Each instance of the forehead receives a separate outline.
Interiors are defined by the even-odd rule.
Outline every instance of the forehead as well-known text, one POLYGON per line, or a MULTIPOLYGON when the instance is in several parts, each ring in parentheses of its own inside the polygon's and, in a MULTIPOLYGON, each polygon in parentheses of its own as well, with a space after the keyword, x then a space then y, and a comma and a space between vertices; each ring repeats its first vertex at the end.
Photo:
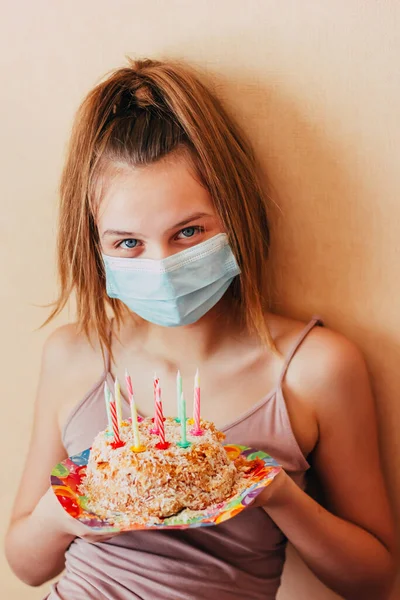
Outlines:
POLYGON ((186 207, 191 208, 196 204, 196 208, 200 203, 203 208, 211 208, 212 202, 208 191, 201 185, 192 167, 183 157, 178 158, 166 158, 147 166, 131 167, 127 165, 110 165, 104 173, 101 183, 101 190, 99 194, 99 216, 110 210, 127 210, 132 208, 136 211, 155 209, 186 207))

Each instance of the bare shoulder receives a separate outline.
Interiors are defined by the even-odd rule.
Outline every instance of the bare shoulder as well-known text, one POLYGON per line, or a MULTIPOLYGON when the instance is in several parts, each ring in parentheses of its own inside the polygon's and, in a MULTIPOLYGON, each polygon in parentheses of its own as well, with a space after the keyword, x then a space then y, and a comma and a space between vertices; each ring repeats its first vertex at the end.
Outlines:
MULTIPOLYGON (((287 386, 294 389, 300 394, 304 393, 309 397, 313 396, 315 391, 319 395, 321 391, 332 386, 347 385, 351 379, 359 377, 365 378, 367 374, 367 365, 361 349, 352 341, 341 333, 331 329, 324 324, 324 326, 315 325, 303 338, 290 362, 285 378, 287 386)), ((279 350, 287 357, 309 323, 294 319, 277 315, 271 315, 269 319, 271 331, 279 350)))
POLYGON ((77 323, 70 323, 56 328, 48 337, 45 342, 44 349, 44 354, 47 360, 53 360, 55 365, 59 359, 78 360, 84 356, 90 354, 99 349, 98 344, 92 345, 84 333, 79 328, 77 323))
POLYGON ((65 391, 69 391, 73 388, 85 387, 92 384, 94 379, 100 375, 104 368, 103 359, 99 343, 94 339, 92 343, 80 329, 76 323, 71 323, 57 328, 48 336, 43 347, 42 364, 42 374, 51 380, 58 379, 57 389, 64 387, 65 391))
POLYGON ((340 422, 345 414, 348 423, 350 411, 353 415, 353 424, 361 420, 373 412, 373 400, 367 367, 363 354, 356 344, 342 334, 331 329, 325 325, 321 327, 315 324, 306 334, 306 327, 311 323, 271 314, 269 322, 271 332, 278 348, 286 360, 297 345, 297 349, 291 359, 282 384, 285 401, 294 434, 305 456, 309 455, 315 448, 322 432, 340 422))
POLYGON ((362 351, 355 343, 344 335, 325 326, 321 327, 315 326, 307 335, 302 342, 292 360, 291 366, 287 374, 287 384, 296 389, 298 394, 307 398, 313 405, 317 413, 341 409, 351 395, 353 407, 357 397, 364 401, 371 396, 369 375, 366 361, 362 351), (353 394, 356 386, 359 393, 362 387, 364 394, 353 394))

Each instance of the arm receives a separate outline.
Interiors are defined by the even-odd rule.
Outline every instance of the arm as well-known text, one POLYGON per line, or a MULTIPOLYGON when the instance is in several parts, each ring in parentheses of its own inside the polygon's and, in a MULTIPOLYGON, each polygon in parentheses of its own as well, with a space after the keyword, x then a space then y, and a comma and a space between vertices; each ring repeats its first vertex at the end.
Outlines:
POLYGON ((62 444, 57 418, 57 408, 59 404, 60 372, 59 359, 62 359, 62 334, 55 332, 45 343, 35 407, 33 428, 24 470, 14 504, 9 527, 6 537, 5 546, 7 559, 15 574, 26 583, 33 585, 39 585, 61 572, 64 567, 64 552, 74 537, 62 530, 63 521, 56 518, 50 524, 42 509, 44 503, 43 499, 50 483, 50 472, 56 463, 68 457, 62 444))
POLYGON ((297 550, 307 565, 322 582, 348 600, 382 600, 388 598, 394 575, 394 528, 379 460, 376 420, 374 403, 365 362, 359 350, 348 340, 329 331, 319 331, 317 344, 307 353, 304 349, 303 358, 312 369, 308 376, 303 364, 303 376, 297 377, 297 383, 288 394, 294 394, 312 403, 318 424, 319 438, 313 453, 313 464, 327 500, 327 509, 321 506, 303 491, 284 472, 278 476, 276 489, 273 485, 262 494, 259 501, 297 550), (318 355, 314 353, 317 345, 318 355))
POLYGON ((51 507, 51 502, 57 502, 51 489, 49 489, 32 512, 21 516, 17 514, 12 520, 6 539, 6 553, 7 559, 12 569, 18 578, 28 585, 39 586, 63 571, 65 563, 65 551, 76 536, 68 533, 59 525, 62 520, 61 514, 59 519, 55 518, 51 524, 51 512, 61 510, 55 506, 51 507))
POLYGON ((60 407, 69 403, 72 397, 81 397, 91 381, 102 368, 101 356, 96 360, 92 348, 82 336, 77 333, 75 326, 69 325, 57 329, 46 342, 44 348, 34 414, 34 421, 29 450, 19 488, 16 497, 5 542, 6 556, 11 567, 17 576, 26 583, 34 586, 39 585, 56 576, 64 569, 65 551, 76 536, 92 541, 100 541, 114 536, 94 532, 68 515, 59 504, 50 487, 50 473, 55 464, 65 459, 67 455, 62 443, 58 419, 60 407))

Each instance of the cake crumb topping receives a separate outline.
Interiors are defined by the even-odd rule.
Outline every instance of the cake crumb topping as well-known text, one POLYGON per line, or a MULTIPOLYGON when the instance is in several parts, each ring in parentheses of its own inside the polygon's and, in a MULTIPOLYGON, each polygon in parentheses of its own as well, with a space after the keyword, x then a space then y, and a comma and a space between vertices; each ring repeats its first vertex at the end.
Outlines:
POLYGON ((248 468, 245 460, 234 461, 230 459, 222 443, 226 435, 217 429, 212 422, 201 419, 202 436, 191 435, 187 426, 187 439, 190 443, 189 448, 182 448, 177 445, 181 438, 181 425, 169 416, 165 421, 165 438, 171 445, 165 450, 156 449, 160 437, 151 433, 153 422, 151 418, 145 418, 138 424, 141 444, 145 447, 144 451, 136 453, 130 449, 134 444, 132 427, 128 421, 122 421, 120 436, 124 446, 112 448, 113 437, 105 430, 98 433, 93 442, 85 474, 78 492, 87 497, 87 510, 112 523, 162 523, 163 519, 183 512, 189 518, 197 511, 201 511, 225 500, 238 491, 248 468))

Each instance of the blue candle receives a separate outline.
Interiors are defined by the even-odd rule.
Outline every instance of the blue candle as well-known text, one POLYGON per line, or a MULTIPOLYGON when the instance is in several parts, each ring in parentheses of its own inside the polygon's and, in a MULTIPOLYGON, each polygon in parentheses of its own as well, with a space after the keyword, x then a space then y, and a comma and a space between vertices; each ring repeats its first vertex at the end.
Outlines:
POLYGON ((184 399, 183 392, 181 395, 181 401, 180 405, 181 409, 180 413, 181 425, 181 438, 180 442, 177 442, 177 445, 182 448, 186 448, 190 446, 192 444, 191 443, 187 441, 186 432, 186 402, 184 399))

